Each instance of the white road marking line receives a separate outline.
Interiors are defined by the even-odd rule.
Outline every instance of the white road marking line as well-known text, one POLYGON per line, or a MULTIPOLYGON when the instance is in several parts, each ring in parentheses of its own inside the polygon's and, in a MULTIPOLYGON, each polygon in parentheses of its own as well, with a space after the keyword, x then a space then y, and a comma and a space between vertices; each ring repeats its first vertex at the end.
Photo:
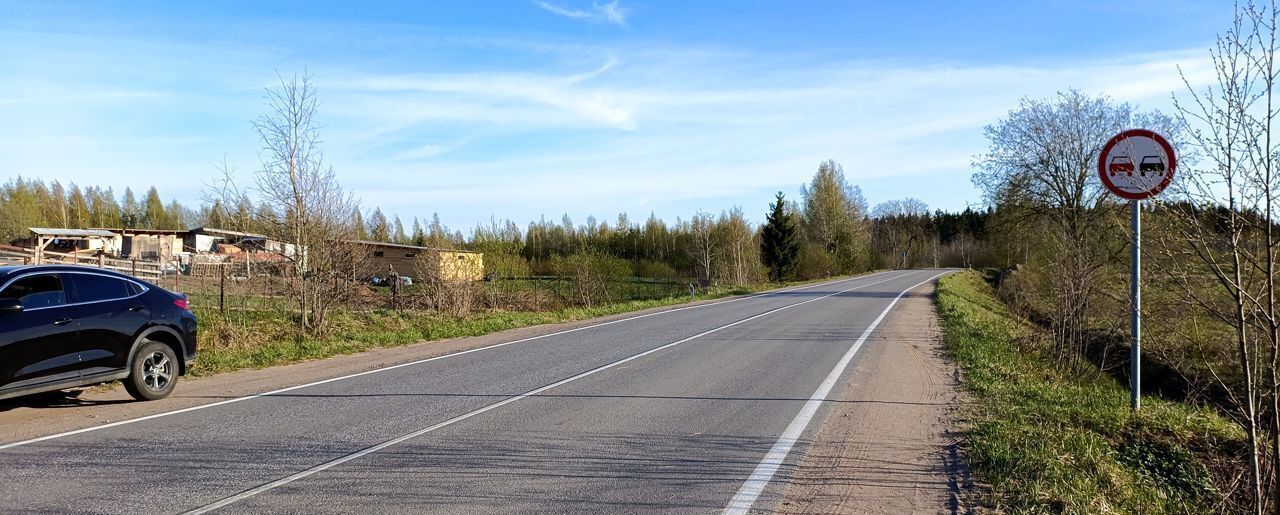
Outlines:
POLYGON ((405 363, 378 368, 366 371, 226 400, 114 422, 0 445, 0 450, 8 449, 85 433, 97 431, 169 416, 175 415, 276 395, 292 391, 367 375, 425 363, 506 346, 629 321, 687 310, 719 305, 781 293, 789 292, 869 278, 892 272, 885 271, 847 279, 766 292, 727 300, 671 309, 540 335, 405 363))
POLYGON ((336 466, 473 417, 614 367, 734 326, 788 309, 820 300, 844 293, 901 278, 901 275, 893 277, 777 308, 724 325, 612 362, 483 407, 387 441, 380 443, 257 487, 187 512, 183 515, 199 515, 234 503, 312 475, 336 466))
POLYGON ((933 276, 902 291, 893 300, 866 329, 826 377, 752 473, 740 488, 723 511, 724 515, 740 515, 748 513, 760 495, 784 462, 793 446, 797 441, 848 365, 864 343, 897 303, 907 292, 950 272, 946 271, 933 276))

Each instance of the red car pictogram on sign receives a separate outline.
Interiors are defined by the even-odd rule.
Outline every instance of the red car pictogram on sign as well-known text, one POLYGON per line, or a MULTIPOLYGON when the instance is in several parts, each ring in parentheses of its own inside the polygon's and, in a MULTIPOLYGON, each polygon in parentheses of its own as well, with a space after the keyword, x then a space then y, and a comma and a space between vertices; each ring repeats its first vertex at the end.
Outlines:
POLYGON ((1120 173, 1126 173, 1130 176, 1132 176, 1135 169, 1133 162, 1129 156, 1117 156, 1112 158, 1109 167, 1109 172, 1112 177, 1120 173))

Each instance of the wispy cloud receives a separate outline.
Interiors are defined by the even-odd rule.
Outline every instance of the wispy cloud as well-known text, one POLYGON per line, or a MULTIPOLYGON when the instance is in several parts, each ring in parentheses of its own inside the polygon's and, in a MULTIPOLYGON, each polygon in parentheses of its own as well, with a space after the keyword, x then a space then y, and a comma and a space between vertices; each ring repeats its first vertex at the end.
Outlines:
POLYGON ((414 162, 377 164, 379 173, 407 177, 405 187, 390 192, 370 174, 357 174, 356 190, 392 211, 411 211, 418 205, 445 206, 451 224, 465 226, 496 211, 485 199, 504 199, 496 214, 522 221, 539 215, 609 216, 617 210, 641 217, 651 209, 664 216, 750 203, 779 189, 791 192, 809 177, 820 160, 832 157, 843 163, 850 179, 866 189, 872 203, 902 196, 924 197, 936 207, 955 209, 979 198, 969 183, 971 157, 985 149, 981 128, 1005 115, 1022 97, 1043 98, 1070 87, 1167 110, 1169 93, 1183 90, 1176 66, 1181 64, 1194 84, 1204 82, 1209 65, 1198 50, 1097 60, 1048 62, 1026 65, 908 62, 825 62, 796 64, 784 56, 730 56, 614 48, 615 60, 585 73, 539 71, 420 75, 369 75, 329 87, 342 90, 343 98, 328 103, 353 118, 343 126, 392 127, 378 139, 425 132, 425 141, 440 141, 461 126, 477 135, 463 148, 442 152, 435 146, 425 147, 414 162), (1106 78, 1135 73, 1144 80, 1119 89, 1106 78), (761 74, 760 68, 787 72, 761 74))
POLYGON ((590 9, 576 9, 555 4, 542 0, 535 0, 535 5, 547 11, 560 16, 587 21, 611 23, 620 26, 626 26, 626 19, 631 14, 631 9, 620 5, 618 0, 603 4, 593 2, 590 9))
MULTIPOLYGON (((242 170, 254 170, 259 145, 246 122, 262 112, 260 85, 272 82, 275 68, 289 71, 310 65, 321 91, 326 156, 342 182, 365 201, 407 219, 439 212, 447 225, 462 228, 494 215, 523 222, 542 215, 608 218, 622 210, 639 219, 652 211, 665 218, 740 205, 759 215, 775 190, 793 194, 824 158, 837 159, 872 202, 915 195, 937 207, 954 209, 978 198, 969 181, 971 156, 986 149, 981 127, 1005 115, 1024 96, 1043 99, 1068 86, 1142 104, 1141 108, 1169 108, 1169 93, 1184 90, 1176 66, 1181 65, 1194 85, 1213 78, 1203 50, 1035 61, 945 62, 916 59, 843 61, 805 54, 647 41, 573 44, 552 37, 532 49, 506 34, 493 36, 497 42, 438 40, 417 43, 428 49, 395 66, 341 59, 304 63, 281 62, 278 55, 210 47, 176 49, 162 40, 138 39, 123 53, 95 38, 8 36, 0 29, 0 40, 23 59, 18 65, 0 61, 0 75, 25 74, 23 81, 0 81, 0 129, 0 180, 19 174, 79 183, 141 188, 151 183, 187 202, 199 202, 199 185, 225 153, 242 170), (457 58, 419 65, 421 54, 457 58)), ((613 24, 596 10, 623 8, 609 3, 586 12, 613 24)))
MULTIPOLYGON (((397 93, 430 94, 442 99, 449 95, 448 105, 432 105, 433 115, 450 119, 449 113, 458 112, 457 121, 518 123, 531 122, 540 125, 563 125, 552 120, 562 120, 568 124, 629 130, 635 130, 634 106, 606 86, 591 86, 591 81, 605 74, 618 63, 610 56, 604 64, 590 71, 564 75, 530 72, 495 72, 456 74, 380 75, 327 83, 327 87, 353 93, 378 94, 397 93), (531 105, 548 107, 568 115, 571 119, 526 109, 531 105), (473 108, 459 110, 459 106, 469 106, 473 108)), ((394 118, 415 117, 413 110, 403 105, 399 110, 387 110, 394 118)))

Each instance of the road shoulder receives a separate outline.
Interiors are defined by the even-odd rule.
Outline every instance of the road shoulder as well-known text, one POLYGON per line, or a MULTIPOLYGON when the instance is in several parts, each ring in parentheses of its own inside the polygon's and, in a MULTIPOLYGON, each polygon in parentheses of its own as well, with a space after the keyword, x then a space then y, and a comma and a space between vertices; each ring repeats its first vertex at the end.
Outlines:
POLYGON ((788 514, 839 513, 963 513, 964 489, 970 482, 957 428, 958 410, 963 399, 956 366, 945 358, 940 321, 932 301, 935 284, 929 282, 904 296, 879 330, 868 340, 847 385, 838 394, 824 425, 807 447, 775 511, 788 514))

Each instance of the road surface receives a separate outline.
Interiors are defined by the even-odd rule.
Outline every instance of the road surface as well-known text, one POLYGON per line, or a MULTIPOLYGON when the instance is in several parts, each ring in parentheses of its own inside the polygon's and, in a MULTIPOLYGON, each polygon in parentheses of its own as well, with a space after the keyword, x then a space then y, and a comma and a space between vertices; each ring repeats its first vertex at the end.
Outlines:
POLYGON ((0 427, 0 511, 7 513, 99 513, 430 512, 434 513, 623 512, 739 512, 774 509, 807 441, 819 430, 832 404, 821 400, 841 391, 860 358, 859 349, 904 293, 936 278, 942 270, 897 271, 619 319, 256 396, 227 399, 201 408, 162 412, 149 418, 17 441, 0 427))

